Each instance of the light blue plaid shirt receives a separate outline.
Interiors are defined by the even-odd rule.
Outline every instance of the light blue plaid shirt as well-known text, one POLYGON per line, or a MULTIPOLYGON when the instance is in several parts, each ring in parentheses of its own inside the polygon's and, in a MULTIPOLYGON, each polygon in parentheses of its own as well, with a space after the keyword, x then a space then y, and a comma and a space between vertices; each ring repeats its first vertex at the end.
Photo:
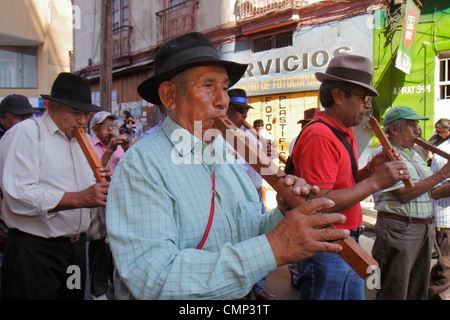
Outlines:
POLYGON ((137 143, 125 153, 114 173, 109 191, 106 218, 110 244, 120 279, 115 291, 118 298, 126 298, 127 291, 139 299, 232 299, 241 298, 249 292, 252 285, 278 267, 265 234, 283 218, 278 208, 269 214, 262 214, 258 195, 249 178, 238 164, 218 164, 221 160, 236 162, 226 154, 224 146, 217 141, 213 144, 216 158, 211 158, 208 146, 177 125, 168 117, 162 127, 137 143), (196 249, 205 231, 210 212, 212 192, 212 174, 214 170, 216 177, 215 215, 210 233, 202 250, 196 249))

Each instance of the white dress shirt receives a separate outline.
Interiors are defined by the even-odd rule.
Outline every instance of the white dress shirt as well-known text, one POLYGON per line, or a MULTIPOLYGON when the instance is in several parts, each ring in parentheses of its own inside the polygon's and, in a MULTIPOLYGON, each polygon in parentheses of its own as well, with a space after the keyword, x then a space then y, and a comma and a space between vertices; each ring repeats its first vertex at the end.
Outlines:
POLYGON ((2 212, 1 217, 9 228, 16 228, 24 232, 38 236, 48 238, 63 236, 71 236, 86 231, 90 223, 90 209, 77 209, 54 212, 49 212, 58 205, 65 192, 75 192, 83 190, 95 183, 95 179, 87 161, 78 143, 74 137, 70 142, 63 132, 59 130, 57 126, 48 113, 40 118, 22 121, 9 130, 0 141, 0 184, 3 194, 2 212))
MULTIPOLYGON (((432 200, 433 207, 433 211, 435 218, 435 223, 436 227, 446 228, 450 228, 450 197, 446 197, 436 200, 432 200)), ((431 169, 433 173, 438 171, 449 161, 442 157, 437 154, 434 154, 431 165, 431 169)), ((437 147, 445 152, 450 153, 450 139, 448 139, 441 144, 437 147)), ((450 183, 450 179, 447 179, 443 181, 442 180, 441 184, 446 184, 450 183)))

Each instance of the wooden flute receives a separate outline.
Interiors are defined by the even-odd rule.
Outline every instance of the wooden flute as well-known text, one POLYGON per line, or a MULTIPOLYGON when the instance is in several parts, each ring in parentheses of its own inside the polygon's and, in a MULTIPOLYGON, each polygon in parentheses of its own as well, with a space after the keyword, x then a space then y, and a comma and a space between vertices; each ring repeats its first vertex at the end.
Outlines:
MULTIPOLYGON (((230 145, 235 146, 235 150, 254 168, 293 209, 306 201, 303 197, 294 195, 291 187, 285 185, 282 178, 286 176, 273 161, 262 152, 258 148, 255 143, 240 134, 237 127, 233 124, 229 118, 225 117, 220 117, 215 120, 214 127, 219 130, 230 145)), ((379 264, 352 238, 348 238, 340 242, 343 248, 340 254, 341 258, 364 280, 379 264)))
POLYGON ((440 156, 449 160, 450 160, 450 154, 424 141, 419 139, 415 139, 414 141, 417 145, 421 146, 426 149, 432 152, 433 153, 440 155, 440 156))
MULTIPOLYGON (((369 116, 369 123, 372 128, 372 129, 379 140, 389 159, 391 161, 397 160, 394 156, 393 152, 392 151, 392 146, 375 117, 371 116, 369 116)), ((406 188, 412 188, 413 184, 411 180, 409 179, 407 180, 403 180, 403 182, 406 188)))
POLYGON ((85 129, 80 127, 74 128, 74 135, 80 146, 93 172, 97 182, 106 182, 107 180, 105 177, 101 176, 100 170, 103 166, 95 153, 93 148, 86 135, 85 129))

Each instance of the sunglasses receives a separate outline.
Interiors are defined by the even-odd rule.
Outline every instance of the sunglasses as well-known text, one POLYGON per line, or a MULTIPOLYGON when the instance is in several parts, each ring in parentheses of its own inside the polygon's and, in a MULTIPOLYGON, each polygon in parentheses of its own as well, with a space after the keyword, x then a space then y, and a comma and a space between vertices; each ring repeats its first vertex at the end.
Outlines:
POLYGON ((242 108, 234 107, 233 105, 232 109, 241 114, 243 114, 247 113, 249 109, 247 108, 242 108))
POLYGON ((359 94, 352 91, 350 92, 349 93, 359 97, 362 98, 364 104, 366 104, 370 102, 372 102, 373 97, 372 96, 364 95, 359 94))

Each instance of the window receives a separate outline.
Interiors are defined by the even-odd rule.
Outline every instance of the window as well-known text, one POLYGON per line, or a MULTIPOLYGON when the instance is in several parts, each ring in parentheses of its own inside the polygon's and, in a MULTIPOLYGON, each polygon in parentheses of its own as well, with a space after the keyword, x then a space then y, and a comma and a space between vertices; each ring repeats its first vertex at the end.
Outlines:
POLYGON ((182 1, 180 0, 169 0, 169 5, 167 6, 171 7, 177 5, 182 1))
POLYGON ((0 88, 37 88, 37 47, 24 47, 0 46, 0 88))
POLYGON ((292 46, 292 31, 287 32, 255 39, 253 41, 253 51, 255 52, 259 52, 277 48, 287 47, 288 46, 292 46))
POLYGON ((113 3, 113 30, 115 30, 123 26, 128 26, 129 24, 129 0, 114 0, 113 3))
POLYGON ((131 15, 130 8, 130 0, 113 0, 113 22, 112 49, 112 54, 114 58, 119 57, 127 56, 131 53, 130 40, 130 34, 132 28, 130 24, 131 15))
POLYGON ((442 58, 444 59, 440 59, 439 74, 439 82, 440 98, 441 100, 445 100, 450 99, 450 58, 442 58))

